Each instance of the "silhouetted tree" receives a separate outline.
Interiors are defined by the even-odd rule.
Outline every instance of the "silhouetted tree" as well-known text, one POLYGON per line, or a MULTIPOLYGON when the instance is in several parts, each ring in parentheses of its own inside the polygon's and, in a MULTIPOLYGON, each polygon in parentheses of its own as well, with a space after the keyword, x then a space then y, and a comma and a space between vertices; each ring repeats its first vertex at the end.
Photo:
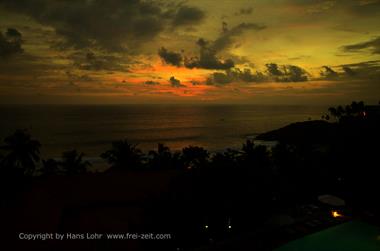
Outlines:
POLYGON ((296 171, 294 170, 297 170, 300 164, 300 159, 301 157, 297 154, 295 146, 280 142, 280 143, 273 147, 272 150, 272 156, 275 167, 277 171, 278 172, 282 175, 293 175, 296 171))
POLYGON ((245 142, 242 147, 243 156, 244 154, 247 158, 249 157, 253 157, 254 153, 254 149, 255 147, 254 142, 250 140, 246 140, 246 144, 245 142))
POLYGON ((193 146, 189 146, 182 149, 182 160, 186 168, 196 168, 205 167, 208 163, 209 156, 209 152, 203 148, 201 147, 193 146))
POLYGON ((41 171, 42 175, 46 176, 55 175, 59 174, 60 171, 59 166, 60 163, 57 161, 53 159, 49 159, 47 160, 42 160, 42 167, 41 171))
POLYGON ((363 101, 357 102, 353 101, 351 105, 350 104, 349 108, 353 114, 357 115, 364 111, 365 110, 365 106, 363 101))
POLYGON ((2 168, 12 172, 18 173, 29 176, 33 174, 36 168, 36 164, 40 159, 40 153, 39 149, 41 145, 37 140, 32 139, 28 132, 24 130, 17 130, 15 133, 5 138, 5 145, 0 148, 6 153, 2 161, 2 168))
POLYGON ((0 152, 0 171, 3 167, 3 163, 4 155, 3 156, 2 152, 0 152))
POLYGON ((141 150, 137 148, 137 145, 131 144, 126 140, 119 140, 121 141, 116 141, 112 143, 112 149, 107 151, 100 156, 107 161, 111 166, 110 168, 114 170, 121 170, 136 169, 142 166, 142 158, 143 156, 141 150))
POLYGON ((169 147, 168 147, 163 144, 159 143, 157 149, 157 151, 151 150, 153 151, 149 151, 148 155, 150 158, 149 164, 152 168, 159 169, 165 169, 172 168, 174 163, 173 162, 173 157, 174 157, 171 152, 169 147))
POLYGON ((349 105, 346 105, 344 109, 343 106, 333 107, 328 108, 328 112, 339 121, 346 120, 350 120, 353 118, 362 118, 365 111, 365 105, 363 101, 358 102, 354 101, 349 105))
POLYGON ((212 156, 211 163, 212 167, 220 169, 233 169, 237 167, 238 166, 238 162, 240 155, 241 155, 239 151, 231 149, 227 149, 225 152, 221 153, 217 153, 212 156))
POLYGON ((328 107, 328 112, 334 117, 337 119, 338 119, 338 113, 336 108, 334 107, 330 107, 329 109, 328 107))
POLYGON ((84 161, 83 158, 84 154, 82 153, 79 154, 76 150, 73 150, 69 151, 63 152, 62 157, 62 161, 60 161, 58 165, 62 167, 62 171, 64 174, 71 175, 84 173, 87 171, 87 167, 92 165, 87 161, 84 161))
POLYGON ((343 116, 345 111, 343 107, 344 106, 339 105, 337 108, 337 113, 338 117, 339 117, 343 116))
POLYGON ((256 168, 262 168, 260 169, 268 168, 270 163, 269 153, 265 145, 260 145, 256 146, 253 141, 249 140, 248 139, 244 145, 243 143, 242 150, 242 156, 241 156, 243 163, 243 165, 247 167, 256 166, 256 168))
POLYGON ((284 200, 289 202, 294 199, 303 192, 304 187, 303 187, 298 183, 302 182, 306 178, 302 172, 303 166, 302 158, 299 154, 295 146, 281 142, 272 148, 272 157, 274 165, 275 170, 278 175, 278 181, 274 184, 277 188, 276 196, 284 200))

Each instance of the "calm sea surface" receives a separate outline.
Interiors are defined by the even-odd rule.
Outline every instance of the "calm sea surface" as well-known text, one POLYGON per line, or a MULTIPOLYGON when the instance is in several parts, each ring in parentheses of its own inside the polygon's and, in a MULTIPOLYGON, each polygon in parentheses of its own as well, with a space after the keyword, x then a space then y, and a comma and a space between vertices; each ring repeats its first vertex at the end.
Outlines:
POLYGON ((269 106, 247 105, 144 105, 90 105, 84 106, 64 105, 34 105, 30 106, 12 105, 0 105, 0 112, 1 121, 0 126, 0 139, 10 134, 17 128, 29 130, 33 136, 42 143, 41 151, 44 158, 61 156, 62 151, 76 149, 83 152, 89 157, 95 157, 108 149, 113 140, 126 139, 139 145, 145 151, 155 148, 157 143, 166 143, 173 151, 189 145, 196 145, 205 147, 211 151, 218 151, 227 148, 238 148, 245 140, 263 132, 281 127, 293 122, 317 119, 326 111, 326 107, 316 106, 269 106))

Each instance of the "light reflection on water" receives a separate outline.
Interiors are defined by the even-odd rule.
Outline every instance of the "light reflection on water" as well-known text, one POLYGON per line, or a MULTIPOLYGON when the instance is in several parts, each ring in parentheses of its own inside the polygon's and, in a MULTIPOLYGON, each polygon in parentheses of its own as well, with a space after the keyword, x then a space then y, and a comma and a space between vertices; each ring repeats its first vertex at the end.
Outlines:
POLYGON ((17 128, 27 128, 42 144, 42 154, 47 157, 54 157, 59 156, 63 150, 76 149, 83 152, 88 156, 94 157, 108 149, 112 141, 125 138, 134 143, 139 143, 139 147, 146 151, 155 148, 158 142, 167 144, 172 150, 178 150, 189 145, 196 145, 205 147, 211 151, 218 151, 228 148, 239 148, 246 138, 251 138, 260 133, 281 127, 293 122, 311 119, 318 119, 326 111, 326 107, 296 106, 270 106, 248 105, 112 105, 64 106, 57 105, 49 106, 44 105, 22 106, 9 106, 1 105, 0 112, 2 119, 0 126, 0 137, 4 138, 17 128))

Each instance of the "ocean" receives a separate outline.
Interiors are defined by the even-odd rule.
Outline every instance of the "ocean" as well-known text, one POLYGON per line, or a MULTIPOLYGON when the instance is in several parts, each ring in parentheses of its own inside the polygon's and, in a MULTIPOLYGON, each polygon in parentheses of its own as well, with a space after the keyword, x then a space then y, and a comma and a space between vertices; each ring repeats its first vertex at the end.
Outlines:
POLYGON ((206 147, 209 151, 221 151, 227 148, 239 148, 246 139, 253 138, 258 134, 284 126, 290 123, 312 119, 319 119, 326 111, 328 107, 316 106, 280 106, 258 105, 27 105, 0 105, 0 135, 1 141, 17 129, 27 129, 33 137, 41 142, 41 155, 45 158, 58 158, 63 151, 75 149, 84 153, 89 158, 97 158, 103 152, 110 148, 112 141, 126 139, 137 144, 144 151, 155 149, 158 143, 163 143, 167 145, 173 150, 179 150, 189 145, 206 147))

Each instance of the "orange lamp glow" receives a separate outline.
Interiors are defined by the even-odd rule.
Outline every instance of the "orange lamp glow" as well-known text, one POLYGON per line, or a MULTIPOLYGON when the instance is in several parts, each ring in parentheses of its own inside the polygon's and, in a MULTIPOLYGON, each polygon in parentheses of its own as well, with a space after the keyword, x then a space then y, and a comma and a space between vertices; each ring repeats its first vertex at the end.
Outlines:
POLYGON ((333 210, 332 212, 331 210, 331 215, 335 218, 342 217, 344 216, 337 211, 333 210))

